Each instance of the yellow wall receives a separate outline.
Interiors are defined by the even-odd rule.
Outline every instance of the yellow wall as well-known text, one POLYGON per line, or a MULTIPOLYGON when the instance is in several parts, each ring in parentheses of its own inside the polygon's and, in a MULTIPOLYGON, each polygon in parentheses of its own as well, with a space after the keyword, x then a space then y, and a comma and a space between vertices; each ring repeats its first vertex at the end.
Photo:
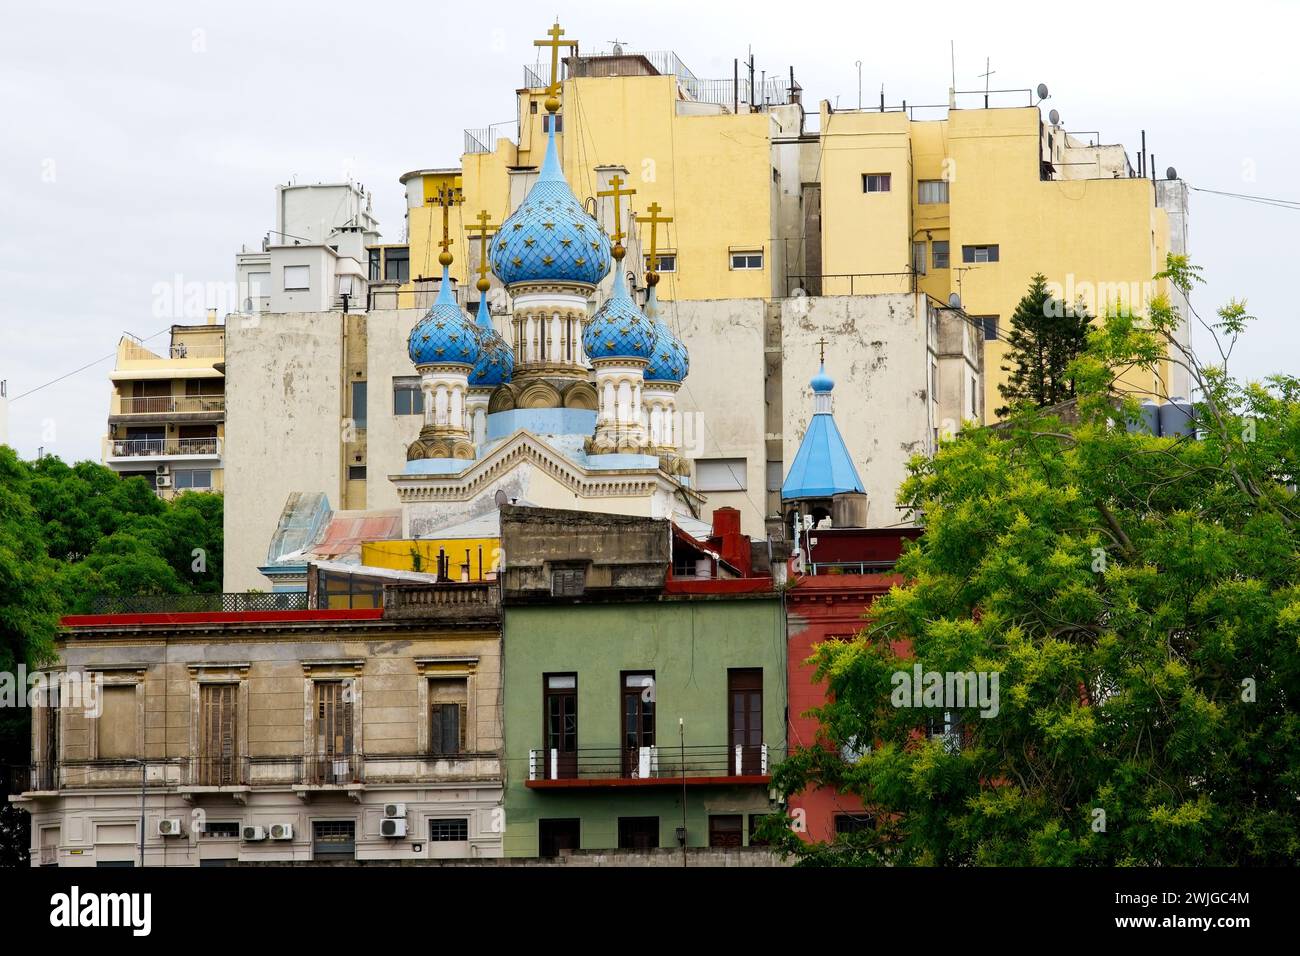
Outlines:
POLYGON ((450 560, 450 574, 453 579, 458 579, 469 550, 469 575, 471 580, 482 580, 485 575, 496 570, 500 551, 499 538, 475 538, 471 539, 411 539, 370 542, 362 545, 361 564, 365 566, 436 573, 438 554, 445 552, 450 560), (415 558, 417 552, 420 559, 417 569, 415 558))
MULTIPOLYGON (((595 194, 597 187, 596 165, 621 165, 629 169, 629 185, 637 190, 631 205, 639 215, 654 201, 675 221, 659 233, 660 248, 677 251, 677 272, 664 275, 659 291, 661 299, 770 298, 772 285, 771 226, 772 167, 767 115, 676 116, 674 77, 575 78, 564 83, 563 132, 557 138, 566 177, 580 202, 595 194), (763 270, 732 271, 729 250, 764 250, 763 270)), ((464 236, 474 230, 479 209, 486 209, 498 225, 509 212, 508 165, 541 165, 545 139, 540 127, 544 109, 531 113, 528 103, 543 98, 537 91, 522 91, 518 99, 522 125, 519 149, 502 139, 493 153, 463 155, 462 180, 465 204, 451 213, 455 279, 471 282, 464 236)), ((408 210, 412 276, 434 274, 441 230, 440 210, 428 207, 408 210)))
MULTIPOLYGON (((918 281, 920 290, 941 301, 957 290, 969 315, 998 315, 999 336, 1005 338, 1015 306, 1039 271, 1067 292, 1092 289, 1098 313, 1118 298, 1141 307, 1141 296, 1166 291, 1165 284, 1152 282, 1168 248, 1168 219, 1156 206, 1152 182, 1142 179, 1041 180, 1040 175, 1040 120, 1037 108, 950 111, 945 121, 910 122, 903 113, 826 113, 823 105, 822 227, 824 273, 869 274, 907 268, 912 239, 926 241, 928 273, 918 281), (918 204, 916 180, 949 178, 949 204, 918 204), (998 244, 999 262, 972 265, 962 261, 962 244, 998 244), (863 194, 861 173, 890 172, 895 177, 889 194, 863 194), (951 268, 933 270, 931 242, 949 240, 951 268)), ((1003 405, 997 386, 1006 379, 1003 343, 993 340, 986 345, 986 406, 990 411, 1003 405)), ((826 279, 827 293, 845 293, 847 280, 826 279)), ((1139 390, 1153 388, 1148 376, 1135 376, 1126 383, 1139 390)), ((853 292, 884 281, 855 279, 853 292)))

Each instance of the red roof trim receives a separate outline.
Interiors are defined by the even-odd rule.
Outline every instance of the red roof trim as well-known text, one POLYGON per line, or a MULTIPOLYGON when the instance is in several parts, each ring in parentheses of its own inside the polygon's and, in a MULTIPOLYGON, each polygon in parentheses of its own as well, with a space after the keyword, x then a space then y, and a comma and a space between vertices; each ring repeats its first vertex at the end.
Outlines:
POLYGON ((93 627, 143 626, 160 627, 182 625, 271 623, 294 623, 318 621, 338 621, 377 620, 382 618, 383 610, 378 609, 326 609, 217 612, 192 612, 67 615, 61 618, 61 625, 66 628, 93 627))

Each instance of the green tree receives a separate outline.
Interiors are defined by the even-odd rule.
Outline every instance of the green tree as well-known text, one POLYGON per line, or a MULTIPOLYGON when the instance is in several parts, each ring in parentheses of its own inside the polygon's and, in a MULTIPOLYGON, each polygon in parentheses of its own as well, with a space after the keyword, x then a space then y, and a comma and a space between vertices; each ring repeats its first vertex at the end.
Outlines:
MULTIPOLYGON (((914 461, 900 498, 925 519, 926 533, 897 566, 910 582, 880 600, 857 641, 820 645, 813 659, 831 694, 818 712, 825 745, 798 749, 775 773, 775 784, 789 794, 817 784, 859 795, 875 811, 878 830, 849 844, 804 847, 773 817, 763 830, 810 863, 993 865, 1203 865, 1292 864, 1300 853, 1300 521, 1294 480, 1300 472, 1300 379, 1288 375, 1243 385, 1227 374, 1232 345, 1250 320, 1243 303, 1229 302, 1207 326, 1220 348, 1215 365, 1202 364, 1177 333, 1184 318, 1160 298, 1145 317, 1109 314, 1072 370, 1079 387, 1078 421, 1070 425, 1042 410, 1022 408, 1002 427, 965 432, 931 459, 914 461), (1000 699, 996 717, 962 709, 959 749, 918 732, 939 710, 892 706, 893 675, 920 663, 925 671, 997 673, 1000 699), (1156 372, 1165 356, 1192 377, 1200 438, 1155 438, 1124 426, 1138 417, 1136 401, 1121 392, 1122 376, 1134 366, 1156 372), (841 758, 838 744, 873 740, 871 751, 851 763, 841 758), (892 653, 891 641, 911 647, 906 655, 892 653)), ((1199 274, 1183 257, 1171 257, 1162 276, 1189 293, 1199 274)))
POLYGON ((1070 365, 1083 352, 1092 317, 1081 302, 1070 306, 1049 292, 1044 275, 1036 273, 1026 294, 1019 302, 1010 320, 1007 341, 1008 347, 1001 370, 1009 373, 1007 381, 999 385, 999 393, 1007 404, 997 410, 996 415, 1004 416, 1015 407, 1026 404, 1036 407, 1048 407, 1075 397, 1076 385, 1070 365))

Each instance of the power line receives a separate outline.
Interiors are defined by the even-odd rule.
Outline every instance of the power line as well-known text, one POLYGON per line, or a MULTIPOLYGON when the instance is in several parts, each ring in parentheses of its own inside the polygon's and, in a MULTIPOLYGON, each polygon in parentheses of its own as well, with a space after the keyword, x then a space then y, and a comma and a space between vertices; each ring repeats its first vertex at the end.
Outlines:
MULTIPOLYGON (((35 387, 14 397, 11 401, 15 401, 34 393, 90 368, 102 362, 115 357, 118 352, 114 352, 96 359, 89 363, 35 387)), ((143 342, 147 341, 170 330, 170 326, 137 341, 143 342)))
POLYGON ((1190 186, 1189 188, 1195 191, 1249 201, 1289 209, 1300 209, 1300 201, 1296 201, 1270 197, 1208 189, 1200 187, 1190 186))

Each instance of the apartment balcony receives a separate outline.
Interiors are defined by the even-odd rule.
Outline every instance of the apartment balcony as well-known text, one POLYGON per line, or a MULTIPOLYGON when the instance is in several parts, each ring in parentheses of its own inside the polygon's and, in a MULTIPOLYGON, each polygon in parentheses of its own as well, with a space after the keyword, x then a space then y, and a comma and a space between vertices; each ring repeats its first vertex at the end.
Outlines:
POLYGON ((581 748, 568 753, 552 749, 530 749, 526 786, 531 789, 564 789, 585 788, 744 785, 770 783, 768 745, 732 746, 719 745, 649 747, 624 750, 619 748, 581 748))
POLYGON ((189 461, 216 464, 221 460, 223 440, 219 438, 165 438, 119 439, 107 438, 104 442, 104 461, 111 466, 138 466, 142 460, 154 462, 189 461))
POLYGON ((9 791, 26 799, 50 798, 66 791, 165 789, 189 799, 206 795, 228 795, 241 804, 253 790, 294 790, 305 801, 314 794, 339 793, 356 797, 369 786, 384 787, 455 783, 499 783, 501 775, 500 758, 494 753, 464 753, 460 754, 386 754, 312 755, 200 758, 161 758, 145 760, 143 779, 140 762, 130 759, 68 760, 10 768, 7 781, 9 791))
POLYGON ((220 422, 224 420, 226 403, 224 395, 205 395, 201 396, 174 396, 122 397, 117 400, 118 409, 109 414, 109 424, 191 423, 220 422))
POLYGON ((128 361, 136 362, 141 361, 146 362, 175 361, 189 359, 211 361, 224 359, 224 346, 215 344, 193 345, 178 343, 156 351, 136 342, 124 342, 121 349, 121 357, 128 361))

